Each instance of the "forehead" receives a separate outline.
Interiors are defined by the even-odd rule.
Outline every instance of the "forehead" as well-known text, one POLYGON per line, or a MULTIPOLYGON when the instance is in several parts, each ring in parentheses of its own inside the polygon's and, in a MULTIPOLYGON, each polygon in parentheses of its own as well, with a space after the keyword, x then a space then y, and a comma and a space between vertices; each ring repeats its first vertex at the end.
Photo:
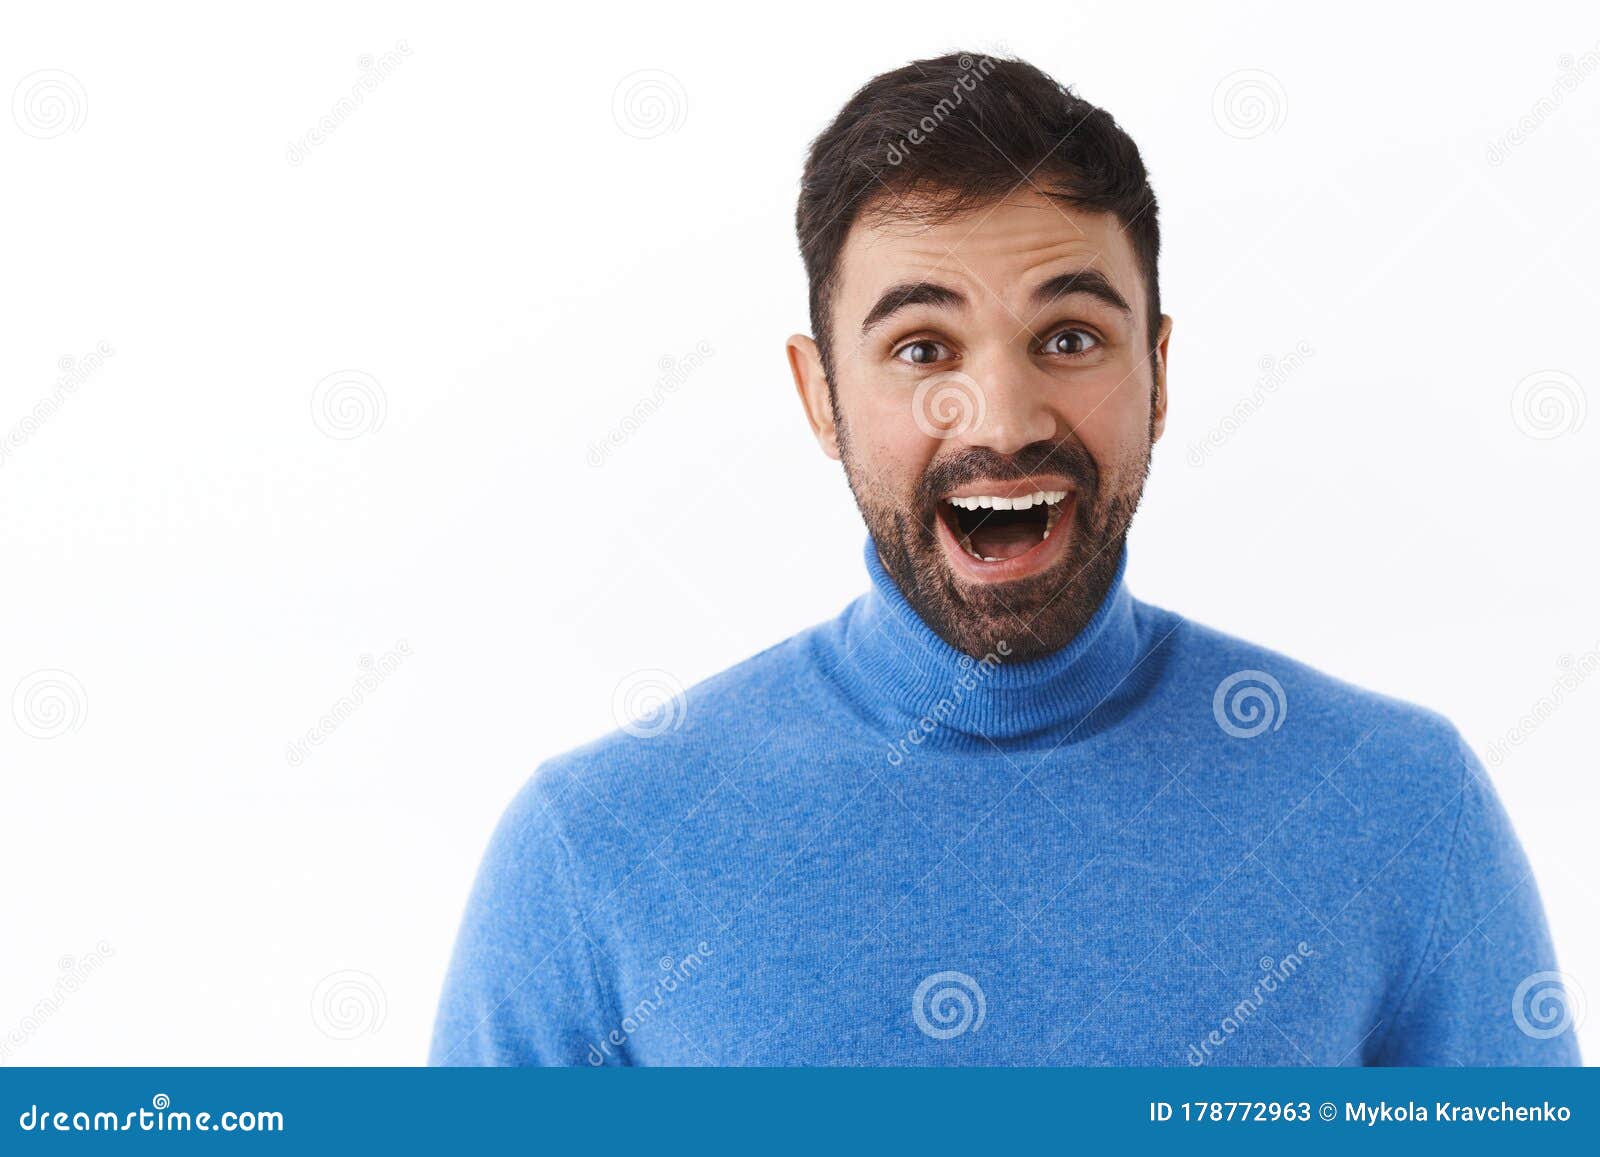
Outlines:
POLYGON ((960 290, 974 306, 1021 306, 1038 283, 1064 272, 1093 267, 1105 275, 1143 319, 1142 279, 1132 245, 1114 214, 1079 209, 1029 189, 980 206, 956 217, 931 221, 916 218, 916 201, 894 202, 893 217, 869 210, 852 226, 841 252, 839 285, 835 300, 837 323, 854 327, 886 288, 909 281, 933 281, 960 290))

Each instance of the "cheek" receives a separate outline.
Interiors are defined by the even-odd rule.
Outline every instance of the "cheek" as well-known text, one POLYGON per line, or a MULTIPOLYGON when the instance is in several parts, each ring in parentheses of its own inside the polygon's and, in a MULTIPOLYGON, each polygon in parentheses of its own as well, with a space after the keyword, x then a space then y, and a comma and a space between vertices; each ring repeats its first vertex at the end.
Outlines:
POLYGON ((1065 429, 1070 429, 1094 459, 1105 481, 1122 475, 1125 463, 1142 461, 1149 439, 1149 392, 1148 369, 1118 364, 1091 380, 1078 382, 1065 396, 1060 410, 1065 429))
POLYGON ((888 394, 864 404, 845 407, 849 436, 849 451, 869 485, 881 493, 900 495, 911 493, 943 443, 920 429, 904 399, 888 394))

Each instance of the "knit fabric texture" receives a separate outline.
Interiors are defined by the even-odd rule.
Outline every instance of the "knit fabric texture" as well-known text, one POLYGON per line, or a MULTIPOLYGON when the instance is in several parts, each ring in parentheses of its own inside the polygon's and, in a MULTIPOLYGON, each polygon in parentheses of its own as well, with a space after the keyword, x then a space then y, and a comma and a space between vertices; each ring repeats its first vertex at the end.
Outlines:
POLYGON ((428 1060, 441 1065, 1571 1065, 1579 1058, 1534 878, 1484 768, 1442 715, 1352 685, 1134 598, 1125 585, 1126 551, 1097 614, 1068 646, 1037 660, 966 656, 946 644, 908 605, 869 538, 864 552, 872 587, 837 616, 696 685, 646 718, 541 765, 506 809, 480 866, 449 970, 428 1060))

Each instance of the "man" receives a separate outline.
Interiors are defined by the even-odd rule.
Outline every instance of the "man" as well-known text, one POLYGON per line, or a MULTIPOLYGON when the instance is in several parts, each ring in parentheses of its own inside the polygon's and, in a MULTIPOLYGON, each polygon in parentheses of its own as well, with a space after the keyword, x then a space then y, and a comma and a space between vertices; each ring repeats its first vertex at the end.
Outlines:
POLYGON ((840 614, 691 689, 670 726, 629 728, 544 764, 510 806, 493 838, 465 917, 437 1022, 430 1060, 439 1064, 1437 1064, 1575 1064, 1577 1052, 1534 881, 1488 779, 1449 722, 1136 600, 1125 585, 1126 537, 1166 415, 1170 320, 1159 309, 1157 209, 1138 150, 1112 119, 1025 63, 953 54, 882 75, 860 90, 810 149, 797 215, 815 337, 791 337, 787 354, 810 425, 825 453, 840 460, 866 524, 870 591, 840 614))

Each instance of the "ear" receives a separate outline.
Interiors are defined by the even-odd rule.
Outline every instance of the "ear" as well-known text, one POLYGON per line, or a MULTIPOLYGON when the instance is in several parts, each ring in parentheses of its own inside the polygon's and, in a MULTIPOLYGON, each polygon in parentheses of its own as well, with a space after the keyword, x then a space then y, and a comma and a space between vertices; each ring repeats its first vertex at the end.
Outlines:
POLYGON ((797 333, 787 340, 786 351, 797 390, 813 433, 824 453, 837 461, 840 457, 836 427, 828 381, 824 372, 819 349, 811 337, 797 333))
POLYGON ((1159 439, 1164 431, 1168 397, 1167 384, 1168 346, 1173 323, 1172 316, 1162 314, 1155 351, 1155 388, 1153 400, 1152 427, 1152 441, 1159 439))

